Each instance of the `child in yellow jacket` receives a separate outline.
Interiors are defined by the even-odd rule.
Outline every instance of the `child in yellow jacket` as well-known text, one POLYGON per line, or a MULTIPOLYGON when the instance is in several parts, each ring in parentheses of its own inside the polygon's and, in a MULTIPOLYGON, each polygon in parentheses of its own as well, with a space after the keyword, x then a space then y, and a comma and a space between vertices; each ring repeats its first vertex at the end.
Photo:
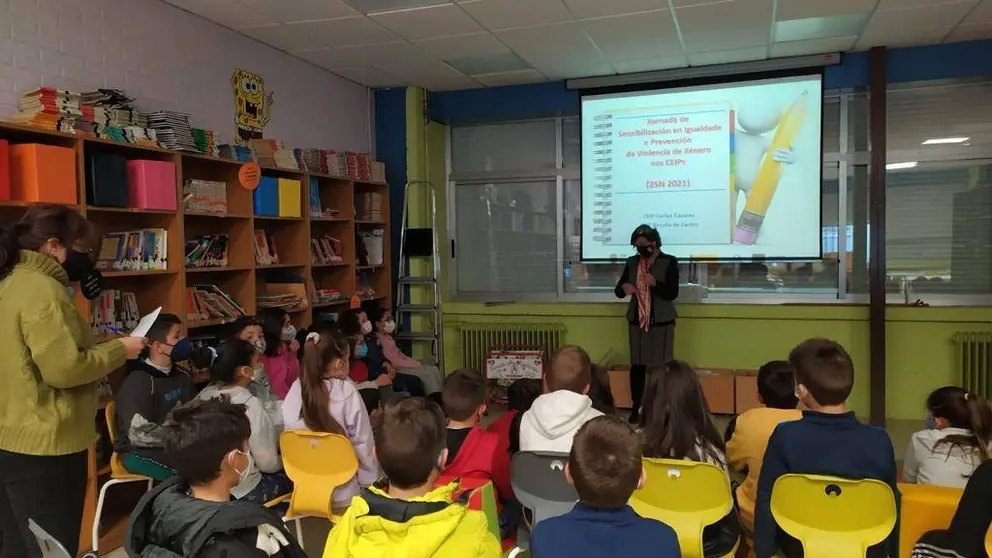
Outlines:
POLYGON ((484 514, 452 500, 455 484, 433 489, 434 485, 447 459, 446 438, 446 423, 443 413, 437 405, 421 397, 394 400, 385 407, 374 434, 374 453, 389 482, 389 487, 381 490, 377 488, 363 489, 331 532, 325 545, 324 558, 375 558, 391 556, 403 556, 407 558, 498 558, 502 555, 500 541, 490 532, 484 514))

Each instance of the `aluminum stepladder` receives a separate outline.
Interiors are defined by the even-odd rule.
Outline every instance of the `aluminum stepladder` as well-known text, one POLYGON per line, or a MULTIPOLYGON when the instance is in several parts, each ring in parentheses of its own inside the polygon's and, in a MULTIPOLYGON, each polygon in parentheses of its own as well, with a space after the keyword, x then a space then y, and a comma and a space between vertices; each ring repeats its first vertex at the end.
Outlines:
POLYGON ((436 194, 433 183, 428 180, 412 180, 405 185, 403 210, 401 226, 399 264, 397 287, 397 330, 395 337, 399 340, 406 340, 416 343, 430 343, 433 360, 443 374, 443 335, 440 282, 441 264, 437 226, 436 194), (410 204, 411 194, 425 186, 429 222, 427 227, 410 227, 410 204), (416 275, 412 274, 413 261, 425 262, 418 267, 416 275), (415 316, 425 317, 428 324, 416 324, 415 316), (415 300, 414 293, 419 293, 421 300, 415 300))

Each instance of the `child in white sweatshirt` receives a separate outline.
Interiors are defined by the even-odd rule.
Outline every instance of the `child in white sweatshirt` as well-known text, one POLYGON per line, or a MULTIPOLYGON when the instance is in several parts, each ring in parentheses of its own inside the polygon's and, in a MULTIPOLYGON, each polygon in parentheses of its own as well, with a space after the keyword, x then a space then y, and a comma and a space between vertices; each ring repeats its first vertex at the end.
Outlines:
POLYGON ((560 348, 552 357, 549 371, 545 379, 544 393, 535 400, 530 409, 523 414, 520 427, 520 451, 554 452, 566 454, 570 452, 574 435, 585 422, 603 414, 594 408, 588 393, 591 380, 591 361, 588 355, 581 347, 571 345, 560 348))

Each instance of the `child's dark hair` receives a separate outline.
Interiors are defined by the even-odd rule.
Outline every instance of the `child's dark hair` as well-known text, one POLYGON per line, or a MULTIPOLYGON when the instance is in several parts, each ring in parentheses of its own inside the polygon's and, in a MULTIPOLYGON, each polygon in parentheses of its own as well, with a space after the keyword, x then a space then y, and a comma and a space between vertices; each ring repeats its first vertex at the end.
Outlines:
POLYGON ((780 360, 767 362, 759 368, 757 378, 757 389, 765 406, 769 408, 782 409, 795 409, 799 403, 795 395, 795 376, 793 368, 788 362, 780 360))
POLYGON ((601 366, 594 364, 591 367, 591 377, 590 388, 588 394, 592 402, 593 408, 605 414, 614 414, 616 411, 608 372, 601 366))
POLYGON ((546 378, 547 387, 550 392, 561 390, 568 390, 582 395, 591 383, 591 359, 584 349, 575 345, 568 345, 561 348, 551 356, 549 371, 546 378))
POLYGON ((354 337, 361 334, 361 322, 360 315, 367 312, 361 308, 351 308, 340 315, 338 324, 341 332, 345 335, 350 337, 354 337))
POLYGON ((673 359, 663 367, 650 367, 647 371, 646 385, 643 397, 643 410, 640 423, 644 437, 644 454, 648 457, 682 459, 686 458, 696 461, 721 461, 726 446, 716 428, 695 370, 687 363, 673 359))
POLYGON ((541 394, 541 385, 540 380, 534 379, 521 379, 513 382, 507 389, 507 404, 509 410, 522 413, 530 409, 533 403, 541 394))
POLYGON ((164 426, 164 446, 167 463, 174 468, 179 477, 188 484, 194 486, 207 484, 218 477, 224 457, 233 450, 244 450, 250 435, 250 424, 244 406, 231 403, 225 398, 206 400, 194 400, 184 405, 174 408, 164 426))
POLYGON ((934 391, 927 397, 926 406, 934 418, 942 418, 948 421, 950 427, 971 431, 971 435, 953 434, 940 439, 934 446, 934 451, 943 446, 948 446, 947 452, 956 447, 962 450, 972 450, 978 453, 979 459, 983 463, 989 460, 989 442, 992 437, 992 412, 987 401, 981 396, 956 386, 945 386, 934 391))
POLYGON ((282 335, 283 325, 288 314, 283 308, 263 308, 258 315, 258 319, 262 326, 266 347, 265 356, 275 356, 279 351, 283 344, 282 335))
POLYGON ((616 416, 604 415, 588 420, 576 433, 569 456, 569 471, 580 500, 584 503, 597 508, 610 509, 623 508, 638 485, 642 471, 642 445, 640 437, 626 422, 616 416))
POLYGON ((301 417, 308 428, 312 430, 348 436, 339 422, 331 415, 329 408, 330 393, 328 383, 324 381, 328 366, 338 359, 344 360, 346 370, 351 348, 346 339, 335 328, 331 327, 317 333, 320 341, 307 340, 303 347, 303 355, 299 379, 302 399, 301 417))
POLYGON ((181 319, 177 315, 166 313, 161 313, 153 323, 146 335, 149 342, 165 342, 173 326, 182 324, 181 319))
POLYGON ((230 385, 234 383, 239 369, 245 367, 251 367, 256 351, 254 347, 250 342, 237 338, 233 338, 221 344, 217 350, 217 356, 210 368, 211 379, 223 385, 230 385))
POLYGON ((836 342, 820 338, 814 338, 803 342, 791 351, 788 359, 795 371, 797 384, 803 384, 815 401, 821 405, 828 406, 843 404, 850 395, 854 384, 854 368, 852 359, 844 348, 836 342))
POLYGON ((65 205, 47 204, 30 205, 19 221, 0 229, 0 279, 5 278, 12 270, 19 260, 20 249, 37 251, 51 238, 55 238, 68 250, 80 245, 88 249, 96 249, 98 242, 93 225, 78 211, 65 205))
POLYGON ((442 391, 442 399, 445 412, 450 419, 457 421, 467 420, 479 407, 485 403, 487 388, 485 378, 480 374, 470 369, 458 369, 445 379, 442 391))
POLYGON ((376 323, 381 321, 387 312, 389 312, 390 309, 379 306, 375 306, 370 308, 367 312, 367 317, 369 321, 373 323, 373 328, 376 323))
MULTIPOLYGON (((229 337, 238 337, 243 331, 249 327, 258 326, 263 326, 262 322, 258 317, 251 315, 247 315, 237 318, 231 325, 230 333, 229 337)), ((281 328, 281 321, 280 323, 280 330, 281 328)))
POLYGON ((391 485, 401 489, 407 489, 422 486, 428 481, 433 470, 439 467, 439 461, 446 444, 446 422, 443 411, 434 403, 420 397, 409 397, 390 401, 384 407, 375 427, 374 442, 379 464, 391 485))

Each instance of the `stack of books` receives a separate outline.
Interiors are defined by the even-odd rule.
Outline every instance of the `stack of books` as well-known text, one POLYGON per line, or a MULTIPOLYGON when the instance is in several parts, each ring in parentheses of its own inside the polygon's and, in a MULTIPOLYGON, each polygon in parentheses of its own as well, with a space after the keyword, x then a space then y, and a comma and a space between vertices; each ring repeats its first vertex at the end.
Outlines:
POLYGON ((327 304, 343 300, 345 299, 344 295, 337 289, 328 288, 314 290, 314 305, 327 304))
POLYGON ((100 293, 99 297, 91 302, 91 330, 93 335, 97 337, 112 335, 126 335, 136 327, 141 317, 134 293, 130 293, 119 290, 105 290, 100 293))
POLYGON ((213 130, 198 128, 193 128, 192 132, 197 152, 198 151, 206 155, 214 157, 218 156, 218 150, 215 141, 213 130))
POLYGON ((258 164, 262 166, 273 167, 295 170, 299 170, 299 165, 293 150, 287 147, 284 142, 280 140, 264 139, 251 140, 251 148, 255 153, 258 164))
POLYGON ((194 322, 210 320, 221 320, 225 322, 232 321, 242 316, 246 315, 246 311, 221 289, 215 285, 206 284, 187 287, 187 320, 194 322))
POLYGON ((301 152, 301 156, 305 166, 306 170, 326 174, 328 173, 328 151, 320 149, 303 149, 301 152))
POLYGON ((132 231, 109 233, 105 234, 102 240, 97 262, 97 269, 119 271, 167 270, 167 231, 163 229, 143 229, 132 231))
POLYGON ((382 194, 378 192, 363 191, 356 193, 355 197, 356 217, 359 220, 374 221, 382 221, 382 194))
POLYGON ((228 144, 222 144, 218 146, 219 155, 221 158, 244 162, 250 162, 254 161, 253 151, 250 148, 238 145, 228 144))
POLYGON ((184 184, 183 193, 184 210, 188 213, 203 213, 217 215, 226 215, 228 209, 226 192, 227 188, 224 182, 194 179, 187 179, 184 184))
POLYGON ((286 310, 297 309, 305 304, 304 299, 297 294, 287 293, 282 294, 262 295, 256 296, 257 308, 280 308, 286 310))
POLYGON ((327 155, 327 174, 332 176, 345 178, 348 177, 348 171, 345 154, 331 151, 327 155))
POLYGON ((83 115, 80 105, 80 96, 78 92, 47 87, 42 87, 23 93, 19 101, 19 111, 12 116, 10 121, 15 124, 25 125, 50 131, 57 131, 73 133, 75 121, 83 115))
POLYGON ((186 267, 191 268, 220 267, 226 267, 229 263, 228 251, 229 247, 229 237, 225 234, 208 234, 186 240, 185 257, 186 267))
POLYGON ((327 265, 330 264, 341 264, 345 262, 342 256, 342 246, 340 240, 330 236, 325 235, 321 237, 315 237, 311 239, 311 255, 313 264, 327 265))
POLYGON ((372 159, 369 154, 349 152, 345 154, 345 158, 347 169, 347 176, 355 180, 366 181, 372 180, 372 159))
POLYGON ((173 111, 157 111, 145 114, 148 121, 148 126, 155 131, 156 139, 161 143, 162 147, 169 149, 196 152, 197 148, 189 121, 189 115, 173 111))
POLYGON ((254 245, 256 264, 260 266, 279 264, 279 258, 274 237, 265 232, 264 230, 254 230, 254 236, 255 240, 254 245))

